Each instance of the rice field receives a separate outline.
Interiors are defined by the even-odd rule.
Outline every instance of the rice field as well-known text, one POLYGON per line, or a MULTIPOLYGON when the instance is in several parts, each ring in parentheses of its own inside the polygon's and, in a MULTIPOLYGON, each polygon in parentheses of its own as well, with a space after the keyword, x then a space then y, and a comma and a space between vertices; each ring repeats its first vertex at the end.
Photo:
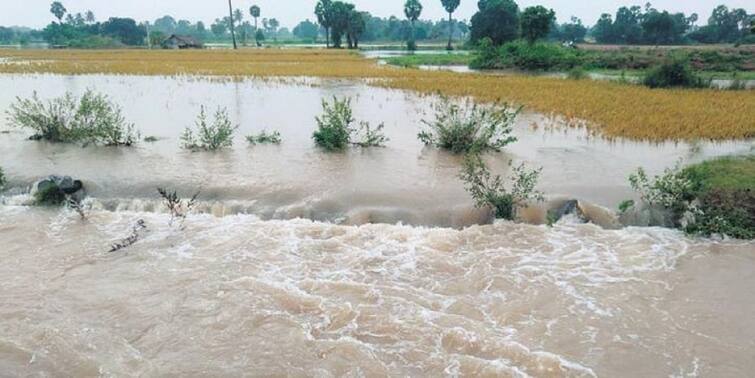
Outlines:
POLYGON ((577 127, 586 127, 606 138, 622 137, 637 140, 717 140, 755 138, 755 91, 685 90, 652 90, 644 87, 603 81, 575 80, 526 76, 497 76, 416 70, 382 66, 353 52, 315 49, 250 49, 236 51, 224 50, 175 51, 157 50, 112 50, 108 51, 68 50, 0 50, 0 73, 32 74, 37 73, 72 74, 195 75, 230 77, 313 77, 370 80, 376 85, 428 94, 440 92, 452 96, 470 96, 480 101, 504 101, 522 105, 531 110, 566 118, 577 127))

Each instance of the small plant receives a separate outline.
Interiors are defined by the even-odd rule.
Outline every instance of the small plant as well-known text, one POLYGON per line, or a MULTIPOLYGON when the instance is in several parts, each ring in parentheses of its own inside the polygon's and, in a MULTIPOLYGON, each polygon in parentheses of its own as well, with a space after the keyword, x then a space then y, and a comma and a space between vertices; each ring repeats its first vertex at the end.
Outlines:
POLYGON ((111 246, 109 253, 116 252, 131 246, 137 242, 139 238, 141 232, 147 229, 145 221, 140 218, 132 227, 131 232, 129 236, 116 243, 111 246))
POLYGON ((157 142, 158 140, 158 138, 154 136, 148 136, 144 138, 144 142, 151 143, 157 142))
POLYGON ((182 147, 191 150, 202 150, 213 151, 233 146, 233 135, 238 126, 233 126, 226 109, 224 108, 219 108, 215 111, 213 124, 209 125, 204 106, 202 106, 195 124, 196 130, 187 127, 184 131, 181 137, 182 147))
POLYGON ((2 167, 0 167, 0 191, 4 187, 7 181, 6 180, 4 173, 2 169, 2 167))
POLYGON ((132 124, 127 123, 121 113, 121 108, 109 101, 107 96, 87 90, 81 98, 77 98, 73 94, 67 93, 61 97, 50 100, 46 103, 38 98, 36 91, 30 99, 17 99, 7 112, 10 123, 17 127, 32 129, 36 133, 29 139, 36 140, 46 140, 52 142, 95 144, 110 146, 133 146, 139 139, 139 135, 132 124))
POLYGON ((674 223, 678 225, 684 213, 690 209, 691 202, 695 199, 694 188, 694 184, 681 169, 678 164, 674 169, 666 169, 663 174, 650 179, 641 167, 634 174, 630 175, 629 180, 631 186, 635 191, 639 193, 642 201, 650 205, 657 205, 662 207, 671 211, 673 215, 674 223))
POLYGON ((528 171, 524 164, 514 167, 510 165, 512 169, 510 178, 509 189, 502 175, 493 176, 479 155, 469 155, 465 160, 460 177, 466 184, 466 189, 475 201, 476 207, 480 208, 485 207, 492 209, 496 218, 511 220, 516 218, 518 209, 525 205, 530 200, 540 201, 544 199, 543 194, 535 189, 541 170, 528 171))
POLYGON ((55 207, 62 206, 66 202, 67 198, 66 194, 62 191, 55 185, 49 185, 39 188, 34 194, 34 199, 33 203, 37 206, 42 206, 55 207))
POLYGON ((185 200, 179 197, 177 191, 169 191, 168 189, 160 188, 156 188, 162 198, 165 205, 169 212, 171 217, 169 223, 171 227, 177 219, 182 227, 179 228, 183 228, 183 223, 192 209, 196 204, 200 192, 196 192, 189 200, 185 200))
POLYGON ((582 80, 588 77, 587 73, 583 68, 578 66, 579 67, 575 67, 568 71, 567 76, 568 79, 575 80, 582 80))
POLYGON ((76 212, 80 217, 84 221, 87 217, 86 210, 83 203, 81 198, 77 196, 68 196, 65 202, 67 207, 72 210, 76 212))
POLYGON ((372 130, 368 122, 361 122, 359 131, 354 126, 355 121, 353 114, 350 98, 339 99, 334 96, 332 104, 323 99, 322 105, 324 114, 315 118, 319 128, 313 134, 316 145, 328 151, 337 151, 342 150, 352 144, 364 147, 382 146, 388 139, 382 134, 383 124, 372 130), (352 136, 362 136, 356 142, 352 142, 352 136))
POLYGON ((352 144, 362 147, 384 147, 389 140, 382 132, 384 128, 383 122, 373 129, 368 122, 360 122, 360 129, 356 134, 359 138, 352 144))
POLYGON ((442 97, 434 106, 435 112, 435 119, 431 121, 422 120, 429 130, 418 133, 418 138, 425 144, 439 147, 455 153, 481 152, 487 150, 499 151, 505 146, 516 141, 515 137, 511 136, 514 122, 521 108, 515 109, 507 104, 479 105, 475 104, 469 100, 462 105, 452 102, 446 97, 442 97))
POLYGON ((635 206, 635 201, 633 200, 624 200, 626 201, 622 201, 619 205, 619 211, 622 215, 628 211, 635 206))
POLYGON ((269 133, 265 130, 256 135, 251 135, 246 137, 247 141, 252 145, 261 144, 274 144, 279 145, 282 141, 281 134, 277 131, 269 133))
POLYGON ((685 61, 676 59, 649 70, 643 80, 644 85, 651 88, 670 88, 674 87, 695 88, 702 88, 709 87, 710 83, 697 76, 685 61))

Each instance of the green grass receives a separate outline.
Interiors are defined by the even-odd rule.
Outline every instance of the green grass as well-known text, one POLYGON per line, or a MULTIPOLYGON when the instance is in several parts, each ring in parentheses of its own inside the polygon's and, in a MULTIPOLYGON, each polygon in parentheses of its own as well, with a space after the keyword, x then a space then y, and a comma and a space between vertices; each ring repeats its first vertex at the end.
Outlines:
POLYGON ((699 185, 699 191, 706 192, 714 189, 733 190, 746 190, 755 188, 755 155, 739 157, 726 157, 712 160, 688 167, 685 171, 694 182, 699 185))
MULTIPOLYGON (((736 78, 742 80, 755 80, 755 71, 737 71, 733 72, 715 71, 700 71, 698 70, 694 72, 699 76, 705 79, 732 79, 736 78)), ((614 76, 621 76, 622 72, 628 77, 643 77, 647 70, 640 70, 632 69, 628 70, 606 69, 593 69, 588 72, 605 75, 614 76)))
POLYGON ((447 53, 443 54, 422 54, 394 57, 386 59, 386 62, 391 65, 406 67, 414 67, 422 65, 437 65, 441 66, 446 65, 468 65, 474 57, 472 54, 462 54, 447 53))

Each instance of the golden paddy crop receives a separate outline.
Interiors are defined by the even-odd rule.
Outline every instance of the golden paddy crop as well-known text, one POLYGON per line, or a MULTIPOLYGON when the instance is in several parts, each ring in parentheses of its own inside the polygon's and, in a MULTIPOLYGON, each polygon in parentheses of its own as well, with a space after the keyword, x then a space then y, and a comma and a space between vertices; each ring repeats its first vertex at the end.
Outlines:
POLYGON ((370 79, 375 85, 415 91, 426 94, 438 92, 456 96, 470 96, 481 101, 499 100, 513 102, 542 113, 560 115, 571 120, 586 120, 588 127, 604 136, 646 140, 693 139, 727 140, 755 137, 755 91, 685 90, 653 90, 640 86, 589 80, 580 81, 516 75, 504 76, 427 71, 382 66, 357 54, 343 51, 314 49, 248 49, 239 51, 221 50, 168 51, 164 50, 0 50, 0 73, 113 74, 154 75, 192 75, 246 77, 308 77, 370 79))

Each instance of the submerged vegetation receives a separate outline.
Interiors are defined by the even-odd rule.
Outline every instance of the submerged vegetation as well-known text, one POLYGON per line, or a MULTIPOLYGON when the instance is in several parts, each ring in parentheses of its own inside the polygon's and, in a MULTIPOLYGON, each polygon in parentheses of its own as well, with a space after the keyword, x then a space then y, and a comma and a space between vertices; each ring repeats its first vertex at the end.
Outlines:
POLYGON ((175 190, 173 191, 163 188, 157 188, 158 193, 163 200, 163 202, 170 215, 169 225, 172 226, 177 220, 180 228, 183 228, 183 224, 189 214, 195 206, 200 192, 196 192, 190 199, 182 199, 175 190))
POLYGON ((17 98, 7 112, 10 123, 14 126, 33 130, 35 134, 30 138, 34 140, 44 140, 52 142, 77 143, 113 146, 130 146, 136 144, 140 138, 133 124, 127 123, 121 113, 120 107, 110 101, 106 95, 100 94, 88 89, 80 99, 69 92, 61 97, 55 98, 45 102, 40 99, 36 92, 28 99, 17 98))
POLYGON ((316 145, 328 151, 338 151, 343 150, 352 144, 362 147, 379 147, 384 145, 388 140, 382 133, 383 123, 373 130, 367 122, 359 122, 359 129, 354 125, 356 121, 354 117, 350 98, 339 99, 335 96, 331 103, 325 100, 322 101, 323 114, 316 117, 318 128, 312 135, 316 145))
POLYGON ((269 133, 265 130, 264 130, 259 133, 255 135, 250 135, 246 137, 248 143, 252 145, 261 144, 279 144, 283 141, 281 135, 278 131, 274 131, 269 133))
POLYGON ((528 201, 543 201, 543 193, 534 189, 542 169, 528 171, 524 164, 517 166, 510 165, 511 171, 508 180, 500 175, 493 176, 478 154, 470 154, 465 159, 460 178, 465 182, 466 188, 474 200, 478 208, 488 207, 492 210, 496 218, 514 220, 519 209, 527 205, 528 201))
POLYGON ((2 190, 6 183, 7 182, 3 171, 2 167, 0 167, 0 190, 2 190))
POLYGON ((202 150, 213 151, 233 146, 233 135, 238 126, 234 126, 230 120, 227 110, 223 108, 218 108, 215 113, 213 122, 210 125, 203 105, 195 123, 195 130, 186 127, 181 137, 182 148, 193 150, 202 150))
POLYGON ((755 164, 755 156, 721 158, 685 168, 668 169, 661 175, 650 179, 641 168, 629 178, 632 187, 639 192, 643 203, 652 206, 660 206, 671 214, 673 225, 689 233, 706 236, 715 235, 724 235, 735 238, 746 239, 755 239, 755 164))
POLYGON ((564 80, 552 78, 514 75, 496 76, 410 70, 379 66, 376 62, 348 52, 329 50, 264 49, 235 51, 148 51, 0 50, 0 57, 23 61, 29 64, 0 64, 0 73, 51 73, 70 74, 109 73, 151 75, 180 75, 196 73, 213 76, 299 77, 304 76, 364 79, 384 79, 373 83, 386 87, 411 90, 428 94, 439 92, 449 96, 470 96, 481 102, 492 102, 502 99, 524 106, 533 111, 559 114, 567 119, 586 120, 589 127, 605 136, 653 140, 680 139, 708 139, 721 140, 755 137, 755 105, 755 91, 673 90, 653 90, 640 86, 628 86, 610 82, 585 80, 564 80), (640 113, 636 109, 653 109, 640 113))
POLYGON ((430 121, 422 120, 428 129, 419 133, 418 137, 424 144, 441 148, 456 153, 482 152, 488 150, 498 151, 507 145, 516 141, 515 137, 511 136, 514 121, 520 110, 514 108, 507 104, 478 105, 469 100, 461 104, 453 101, 446 97, 442 97, 434 106, 435 119, 430 121))

